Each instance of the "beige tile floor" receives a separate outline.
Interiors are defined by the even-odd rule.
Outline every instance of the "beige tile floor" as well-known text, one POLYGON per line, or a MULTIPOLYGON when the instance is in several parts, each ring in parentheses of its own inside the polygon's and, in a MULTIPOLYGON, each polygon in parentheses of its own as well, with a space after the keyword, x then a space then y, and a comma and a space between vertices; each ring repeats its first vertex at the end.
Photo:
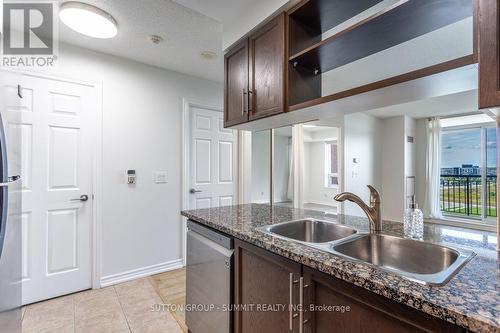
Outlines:
POLYGON ((150 281, 165 304, 172 304, 177 306, 172 312, 172 314, 175 319, 184 332, 184 333, 188 333, 187 327, 185 324, 185 314, 183 310, 186 303, 186 269, 179 269, 155 275, 150 277, 150 281))
POLYGON ((155 304, 162 304, 163 302, 152 285, 149 278, 144 278, 97 290, 90 290, 26 306, 23 310, 22 333, 168 333, 183 333, 182 329, 172 315, 167 311, 156 312, 151 310, 151 306, 155 304))

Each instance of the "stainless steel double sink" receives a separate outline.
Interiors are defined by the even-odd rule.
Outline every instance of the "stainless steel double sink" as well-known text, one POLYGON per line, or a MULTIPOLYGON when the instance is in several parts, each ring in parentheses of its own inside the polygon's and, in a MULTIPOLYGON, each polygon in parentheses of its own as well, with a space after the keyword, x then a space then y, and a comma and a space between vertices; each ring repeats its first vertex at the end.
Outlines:
POLYGON ((392 272, 416 282, 429 285, 443 286, 474 256, 474 252, 411 239, 402 238, 383 234, 360 232, 353 228, 332 222, 313 219, 303 219, 258 228, 263 232, 278 237, 296 241, 309 246, 338 255, 351 260, 375 266, 383 270, 392 272))

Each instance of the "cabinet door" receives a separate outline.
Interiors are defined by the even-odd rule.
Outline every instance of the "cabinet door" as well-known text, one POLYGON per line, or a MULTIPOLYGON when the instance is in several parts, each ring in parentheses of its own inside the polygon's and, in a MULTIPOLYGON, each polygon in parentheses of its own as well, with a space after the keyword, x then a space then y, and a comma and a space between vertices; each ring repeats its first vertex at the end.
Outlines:
POLYGON ((225 90, 224 117, 224 126, 227 127, 242 123, 248 121, 248 42, 247 40, 232 48, 225 56, 225 90))
POLYGON ((305 299, 304 332, 330 333, 334 327, 336 333, 377 332, 395 332, 399 333, 410 332, 464 332, 461 328, 376 294, 320 272, 304 267, 303 272, 306 287, 304 291, 305 299))
POLYGON ((499 14, 500 6, 500 0, 478 0, 479 6, 478 24, 479 30, 479 108, 491 108, 500 107, 500 51, 499 47, 500 29, 500 18, 499 14))
POLYGON ((256 119, 280 113, 285 110, 284 85, 286 59, 285 58, 285 15, 284 12, 249 37, 250 49, 250 86, 249 95, 250 103, 249 107, 250 119, 256 119))
POLYGON ((241 308, 235 311, 235 333, 248 333, 265 332, 282 333, 298 332, 298 312, 295 306, 291 308, 290 304, 298 304, 298 295, 301 266, 297 263, 241 241, 235 241, 235 304, 241 308))

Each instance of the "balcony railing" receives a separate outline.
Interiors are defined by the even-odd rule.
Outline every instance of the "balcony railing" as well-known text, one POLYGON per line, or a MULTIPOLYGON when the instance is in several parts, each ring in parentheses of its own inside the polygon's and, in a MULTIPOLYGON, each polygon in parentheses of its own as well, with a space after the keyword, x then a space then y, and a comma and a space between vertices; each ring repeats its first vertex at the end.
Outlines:
POLYGON ((440 202, 442 214, 477 218, 486 217, 497 217, 497 176, 486 176, 486 182, 484 189, 481 175, 441 175, 440 202))

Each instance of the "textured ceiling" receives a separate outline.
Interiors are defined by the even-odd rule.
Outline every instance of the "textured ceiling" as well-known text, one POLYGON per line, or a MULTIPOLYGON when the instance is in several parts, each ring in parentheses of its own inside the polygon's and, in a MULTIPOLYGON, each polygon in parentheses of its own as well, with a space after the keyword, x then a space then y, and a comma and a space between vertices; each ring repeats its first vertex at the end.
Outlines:
POLYGON ((291 6, 300 0, 173 0, 173 1, 221 22, 223 26, 222 43, 223 49, 226 49, 258 25, 275 12, 287 6, 291 6))
POLYGON ((222 24, 214 19, 178 4, 170 0, 84 0, 82 1, 96 6, 110 13, 118 23, 118 34, 114 39, 102 40, 87 37, 73 31, 60 22, 60 38, 63 42, 156 66, 212 80, 223 82, 222 24), (152 34, 160 35, 164 40, 158 45, 152 44, 147 37, 152 34), (214 52, 218 55, 214 59, 206 60, 199 54, 204 51, 214 52))
POLYGON ((252 1, 246 0, 173 0, 173 1, 196 11, 214 19, 222 23, 230 21, 236 17, 242 16, 246 12, 255 6, 255 2, 263 0, 256 0, 252 1))

